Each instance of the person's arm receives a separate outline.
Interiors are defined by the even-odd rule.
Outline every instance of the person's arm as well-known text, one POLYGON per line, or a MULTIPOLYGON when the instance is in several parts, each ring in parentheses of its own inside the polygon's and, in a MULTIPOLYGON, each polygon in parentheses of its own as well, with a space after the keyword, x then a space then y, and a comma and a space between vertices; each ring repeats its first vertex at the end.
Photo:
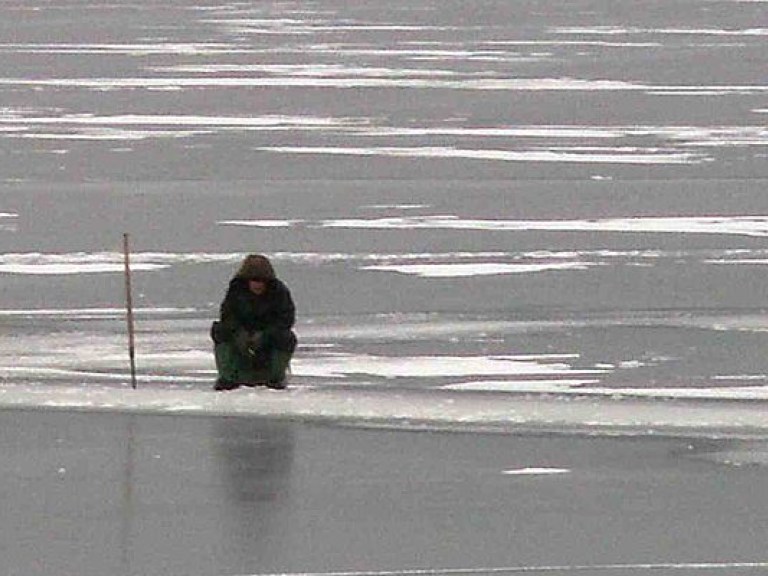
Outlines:
POLYGON ((238 331, 243 329, 245 323, 241 316, 243 307, 240 301, 243 297, 242 290, 233 282, 229 287, 226 295, 220 307, 220 323, 222 332, 231 339, 238 331))
POLYGON ((275 305, 268 330, 280 331, 284 331, 292 329, 296 320, 296 308, 289 289, 284 284, 280 283, 277 292, 275 305))

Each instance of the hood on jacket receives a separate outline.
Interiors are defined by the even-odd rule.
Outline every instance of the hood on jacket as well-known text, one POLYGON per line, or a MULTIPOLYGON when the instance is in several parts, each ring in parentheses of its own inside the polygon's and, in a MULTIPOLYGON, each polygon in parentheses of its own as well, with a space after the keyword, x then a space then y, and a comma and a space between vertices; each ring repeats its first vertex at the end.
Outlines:
POLYGON ((277 278, 273 267, 269 259, 265 256, 258 254, 251 254, 246 257, 242 263, 235 277, 236 279, 249 280, 259 280, 268 282, 277 278))

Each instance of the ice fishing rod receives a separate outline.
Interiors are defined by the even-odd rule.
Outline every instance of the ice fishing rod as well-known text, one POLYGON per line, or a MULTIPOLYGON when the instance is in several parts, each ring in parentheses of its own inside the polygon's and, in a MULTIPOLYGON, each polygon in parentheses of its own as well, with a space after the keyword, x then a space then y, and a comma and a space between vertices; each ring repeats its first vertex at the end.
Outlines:
POLYGON ((130 256, 129 233, 123 233, 123 244, 125 276, 126 312, 128 335, 131 378, 131 384, 133 389, 137 389, 136 372, 135 349, 135 334, 131 283, 130 256))

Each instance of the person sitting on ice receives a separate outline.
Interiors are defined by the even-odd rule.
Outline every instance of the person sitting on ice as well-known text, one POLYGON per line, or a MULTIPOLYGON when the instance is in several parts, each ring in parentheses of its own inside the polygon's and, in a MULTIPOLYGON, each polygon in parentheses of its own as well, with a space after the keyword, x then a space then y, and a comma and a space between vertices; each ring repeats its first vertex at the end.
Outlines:
POLYGON ((214 390, 232 390, 242 385, 251 386, 264 385, 276 389, 283 389, 287 386, 286 373, 298 341, 292 329, 295 322, 295 306, 289 289, 276 275, 272 265, 268 258, 262 255, 252 254, 245 258, 236 274, 230 281, 226 295, 220 307, 220 318, 212 325, 211 334, 213 341, 218 378, 214 390))

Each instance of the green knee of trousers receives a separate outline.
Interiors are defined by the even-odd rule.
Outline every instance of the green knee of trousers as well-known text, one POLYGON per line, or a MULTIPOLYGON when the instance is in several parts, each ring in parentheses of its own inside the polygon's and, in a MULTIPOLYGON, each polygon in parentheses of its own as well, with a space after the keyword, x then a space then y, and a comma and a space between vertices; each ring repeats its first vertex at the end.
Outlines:
POLYGON ((264 367, 255 366, 252 359, 241 354, 234 343, 227 342, 223 342, 215 345, 214 350, 217 372, 220 379, 231 382, 240 383, 248 383, 257 382, 263 380, 265 376, 264 367))
POLYGON ((290 352, 278 350, 273 350, 270 355, 269 370, 269 382, 283 382, 286 378, 286 374, 289 368, 291 359, 293 354, 290 352))

